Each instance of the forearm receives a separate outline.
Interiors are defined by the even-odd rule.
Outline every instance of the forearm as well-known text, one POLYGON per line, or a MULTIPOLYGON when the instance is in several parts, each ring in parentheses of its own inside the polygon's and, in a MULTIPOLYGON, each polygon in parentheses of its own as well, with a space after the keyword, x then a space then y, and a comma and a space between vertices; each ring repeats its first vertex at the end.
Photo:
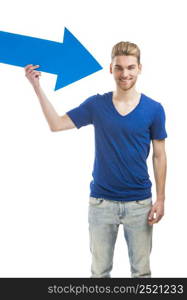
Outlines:
POLYGON ((39 87, 34 87, 35 92, 38 98, 41 105, 41 107, 48 123, 51 130, 53 131, 57 128, 59 128, 59 125, 61 121, 60 117, 55 110, 52 105, 47 98, 47 97, 41 87, 42 86, 37 86, 39 87))
POLYGON ((164 201, 165 199, 165 188, 167 169, 167 160, 166 155, 164 152, 162 155, 158 156, 158 157, 153 155, 153 166, 155 181, 156 185, 156 189, 157 201, 164 201))

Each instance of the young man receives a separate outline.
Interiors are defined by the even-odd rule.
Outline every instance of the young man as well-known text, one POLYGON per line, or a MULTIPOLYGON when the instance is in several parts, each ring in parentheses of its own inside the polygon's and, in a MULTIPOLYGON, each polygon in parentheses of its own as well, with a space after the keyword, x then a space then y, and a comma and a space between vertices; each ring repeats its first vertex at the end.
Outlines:
POLYGON ((152 99, 144 94, 136 91, 135 85, 142 68, 140 61, 140 50, 136 44, 128 42, 121 42, 113 46, 112 53, 112 60, 110 66, 110 72, 113 76, 116 84, 116 90, 102 94, 97 94, 88 98, 76 108, 72 109, 61 117, 56 112, 45 95, 39 83, 40 72, 34 69, 40 66, 29 65, 25 67, 26 76, 33 86, 51 130, 56 131, 82 127, 89 124, 93 124, 95 132, 95 157, 93 174, 93 179, 90 184, 89 211, 89 222, 90 248, 92 256, 91 278, 109 277, 113 264, 113 256, 119 225, 123 224, 124 234, 128 248, 129 259, 131 268, 131 277, 151 277, 150 262, 150 256, 152 245, 152 236, 153 224, 158 222, 164 214, 166 167, 165 139, 167 135, 165 127, 165 112, 161 103, 152 99), (153 149, 153 166, 156 185, 156 201, 152 204, 151 182, 149 178, 146 161, 150 151, 150 143, 152 139, 153 149))

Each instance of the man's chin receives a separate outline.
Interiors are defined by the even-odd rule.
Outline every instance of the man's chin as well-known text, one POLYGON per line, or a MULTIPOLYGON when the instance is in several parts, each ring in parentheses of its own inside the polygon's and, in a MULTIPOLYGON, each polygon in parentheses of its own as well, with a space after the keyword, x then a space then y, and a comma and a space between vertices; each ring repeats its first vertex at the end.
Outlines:
POLYGON ((134 82, 130 84, 123 84, 120 82, 121 83, 117 83, 118 88, 119 88, 124 91, 130 90, 135 84, 137 82, 134 82))
POLYGON ((118 89, 119 88, 124 91, 130 90, 133 86, 133 85, 128 86, 124 86, 118 85, 118 89))

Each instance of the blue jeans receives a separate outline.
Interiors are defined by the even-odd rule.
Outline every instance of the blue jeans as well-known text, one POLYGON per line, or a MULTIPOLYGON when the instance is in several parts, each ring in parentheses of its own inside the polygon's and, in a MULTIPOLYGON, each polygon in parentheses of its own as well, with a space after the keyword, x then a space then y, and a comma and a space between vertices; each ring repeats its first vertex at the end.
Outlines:
POLYGON ((89 197, 89 212, 88 216, 90 241, 90 249, 92 256, 91 277, 94 278, 110 277, 110 273, 113 266, 113 261, 114 249, 118 231, 119 225, 123 223, 124 235, 128 249, 128 253, 131 270, 131 277, 151 277, 150 262, 150 256, 152 245, 152 232, 153 226, 147 223, 148 214, 152 206, 152 197, 142 200, 125 202, 108 200, 101 198, 89 197))

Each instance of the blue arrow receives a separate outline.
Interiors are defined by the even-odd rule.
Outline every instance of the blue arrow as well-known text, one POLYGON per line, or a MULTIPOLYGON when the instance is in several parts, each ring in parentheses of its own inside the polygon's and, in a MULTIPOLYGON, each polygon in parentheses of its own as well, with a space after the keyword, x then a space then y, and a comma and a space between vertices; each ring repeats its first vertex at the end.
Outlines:
POLYGON ((64 39, 63 43, 56 42, 12 33, 0 31, 0 62, 12 65, 23 67, 29 64, 40 65, 40 67, 36 70, 58 75, 56 82, 55 91, 102 69, 102 67, 88 51, 75 37, 66 27, 64 33, 64 39))

